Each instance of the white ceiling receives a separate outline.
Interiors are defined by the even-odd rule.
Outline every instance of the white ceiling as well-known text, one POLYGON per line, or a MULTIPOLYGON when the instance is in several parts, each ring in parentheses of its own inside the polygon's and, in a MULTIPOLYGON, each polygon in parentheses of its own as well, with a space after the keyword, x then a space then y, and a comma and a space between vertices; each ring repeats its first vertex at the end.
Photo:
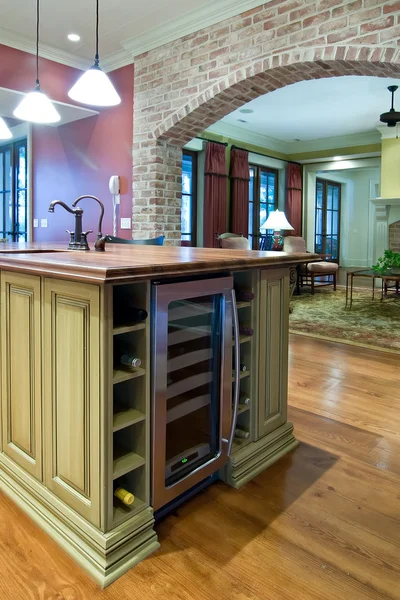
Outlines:
MULTIPOLYGON (((379 115, 390 109, 391 96, 387 89, 389 85, 396 84, 400 86, 400 80, 361 76, 347 76, 299 82, 282 88, 260 97, 231 113, 213 126, 212 130, 217 131, 219 124, 233 126, 247 133, 253 133, 287 143, 358 134, 376 131, 376 127, 380 125, 379 115), (243 109, 253 109, 252 114, 244 114, 239 111, 243 109), (246 120, 243 124, 239 119, 246 120)), ((400 88, 395 96, 395 108, 400 111, 400 88)))
MULTIPOLYGON (((101 64, 114 68, 133 61, 133 56, 211 24, 215 23, 258 5, 260 0, 100 0, 100 52, 101 64)), ((59 62, 83 68, 93 62, 94 50, 94 34, 95 0, 41 0, 41 55, 59 62), (78 43, 70 42, 66 36, 71 33, 76 33, 82 38, 78 43)), ((7 0, 0 3, 0 43, 33 52, 35 39, 35 17, 36 2, 32 0, 7 0)))

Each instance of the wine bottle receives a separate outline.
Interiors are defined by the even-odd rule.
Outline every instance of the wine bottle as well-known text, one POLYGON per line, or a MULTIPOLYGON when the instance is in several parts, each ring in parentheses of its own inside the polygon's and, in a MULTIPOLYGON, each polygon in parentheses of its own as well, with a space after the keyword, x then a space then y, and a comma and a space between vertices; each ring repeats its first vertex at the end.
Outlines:
POLYGON ((248 396, 242 395, 239 399, 239 404, 244 405, 249 405, 250 403, 250 398, 248 396))
POLYGON ((135 322, 143 321, 147 319, 148 313, 145 309, 143 309, 139 308, 129 305, 125 307, 125 310, 128 316, 130 321, 135 322))
POLYGON ((234 437, 236 438, 247 439, 249 438, 250 434, 249 432, 239 428, 236 428, 234 433, 234 437))
POLYGON ((141 359, 129 354, 123 354, 120 358, 120 363, 124 366, 131 368, 136 368, 141 366, 141 359))
POLYGON ((236 297, 237 301, 241 301, 248 302, 253 300, 254 298, 254 293, 249 291, 241 290, 237 290, 236 293, 236 297))
POLYGON ((254 329, 245 326, 241 326, 240 325, 239 330, 240 335, 251 336, 255 335, 254 334, 254 329))
POLYGON ((125 489, 121 487, 117 487, 114 492, 114 496, 120 500, 121 502, 127 506, 131 506, 133 503, 135 499, 134 495, 125 489))

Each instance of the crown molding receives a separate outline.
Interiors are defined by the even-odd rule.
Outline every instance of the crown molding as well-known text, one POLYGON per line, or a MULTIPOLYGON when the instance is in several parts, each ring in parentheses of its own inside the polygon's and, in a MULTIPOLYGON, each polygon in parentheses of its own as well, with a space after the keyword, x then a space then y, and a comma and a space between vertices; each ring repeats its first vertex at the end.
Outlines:
POLYGON ((375 129, 377 129, 380 135, 381 139, 391 139, 398 138, 399 136, 399 125, 395 127, 388 127, 384 125, 380 126, 379 126, 375 129))
POLYGON ((103 70, 107 73, 123 67, 135 63, 130 53, 123 49, 116 52, 105 56, 101 58, 101 66, 103 70))
POLYGON ((221 1, 211 3, 199 9, 193 10, 181 16, 164 24, 146 31, 140 35, 127 39, 122 42, 122 46, 130 53, 132 58, 134 58, 145 52, 152 50, 185 36, 226 20, 248 10, 260 6, 260 0, 219 0, 221 1))
MULTIPOLYGON (((93 61, 91 61, 48 45, 40 44, 39 55, 42 58, 66 65, 77 69, 84 70, 90 67, 93 61)), ((0 29, 0 43, 24 52, 35 55, 36 53, 36 47, 35 42, 25 37, 1 28, 0 29)))
POLYGON ((244 128, 226 123, 220 121, 210 126, 206 131, 242 142, 257 146, 284 154, 290 153, 288 151, 289 144, 252 131, 244 128))

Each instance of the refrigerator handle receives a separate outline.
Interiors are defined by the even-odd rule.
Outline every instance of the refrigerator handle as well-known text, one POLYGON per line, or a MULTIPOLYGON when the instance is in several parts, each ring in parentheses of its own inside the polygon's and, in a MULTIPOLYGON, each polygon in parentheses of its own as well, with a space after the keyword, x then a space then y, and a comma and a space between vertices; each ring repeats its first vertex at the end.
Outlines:
POLYGON ((239 324, 235 290, 233 288, 231 291, 233 315, 234 350, 235 354, 234 367, 234 373, 235 375, 233 401, 232 419, 228 445, 228 456, 230 456, 233 442, 234 433, 236 425, 239 403, 240 373, 240 347, 239 324))

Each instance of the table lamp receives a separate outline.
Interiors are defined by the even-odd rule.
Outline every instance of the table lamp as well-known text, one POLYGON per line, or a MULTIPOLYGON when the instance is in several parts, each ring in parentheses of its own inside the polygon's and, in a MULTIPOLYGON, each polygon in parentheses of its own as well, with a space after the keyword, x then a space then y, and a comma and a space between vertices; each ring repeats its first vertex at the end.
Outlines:
POLYGON ((283 250, 283 239, 281 231, 284 230, 294 230, 294 229, 287 220, 287 219, 283 211, 276 210, 270 214, 264 223, 260 226, 260 230, 266 230, 270 229, 275 231, 272 236, 272 241, 271 250, 283 250))

